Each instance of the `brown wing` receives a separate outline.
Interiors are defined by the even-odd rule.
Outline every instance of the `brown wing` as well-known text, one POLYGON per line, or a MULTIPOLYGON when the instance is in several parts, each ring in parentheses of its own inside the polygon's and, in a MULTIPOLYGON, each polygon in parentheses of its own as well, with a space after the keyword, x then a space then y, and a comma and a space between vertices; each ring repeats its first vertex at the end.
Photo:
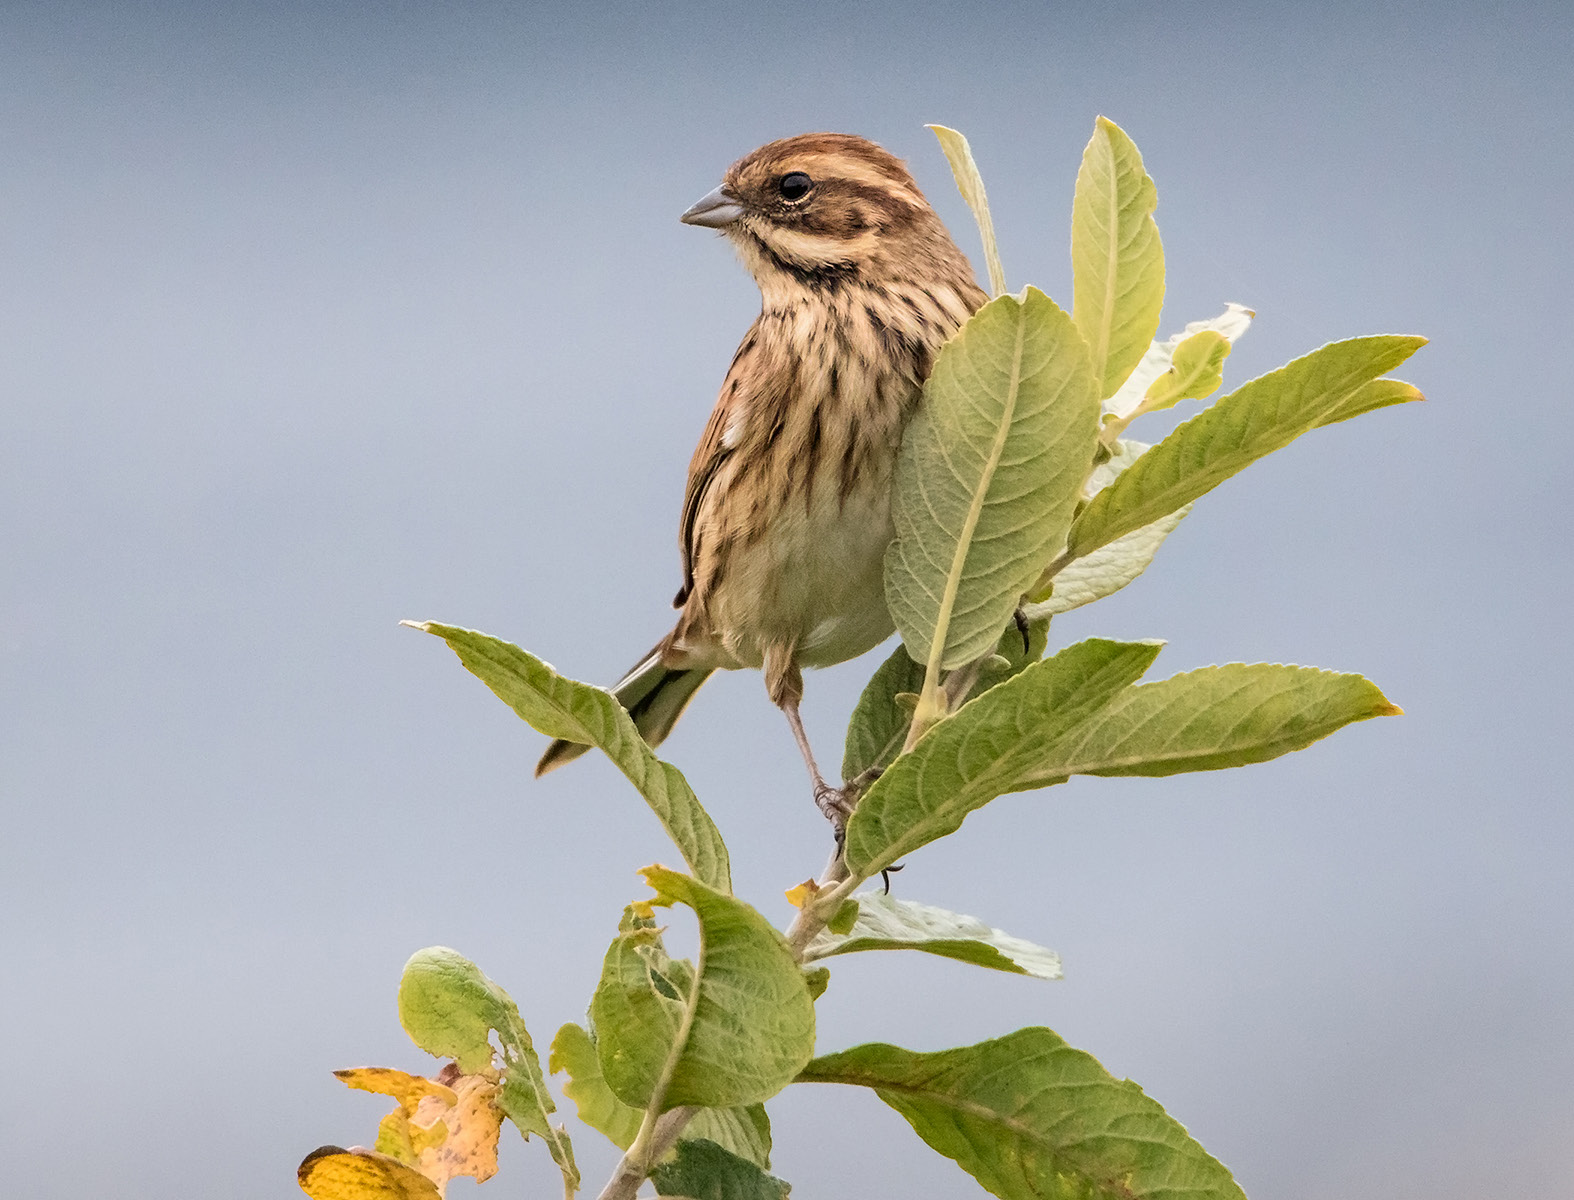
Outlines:
POLYGON ((729 408, 725 402, 719 402, 713 411, 691 461, 680 523, 680 546, 683 570, 683 583, 673 601, 674 608, 681 608, 692 591, 698 552, 695 537, 698 516, 709 487, 724 463, 731 457, 733 450, 724 445, 724 437, 729 418, 729 408))
POLYGON ((696 538, 698 518, 709 488, 734 452, 734 447, 726 445, 726 434, 744 401, 743 377, 758 343, 760 322, 758 318, 735 353, 719 397, 691 460, 680 524, 680 545, 683 569, 683 583, 673 602, 675 608, 682 608, 693 590, 699 553, 696 538))

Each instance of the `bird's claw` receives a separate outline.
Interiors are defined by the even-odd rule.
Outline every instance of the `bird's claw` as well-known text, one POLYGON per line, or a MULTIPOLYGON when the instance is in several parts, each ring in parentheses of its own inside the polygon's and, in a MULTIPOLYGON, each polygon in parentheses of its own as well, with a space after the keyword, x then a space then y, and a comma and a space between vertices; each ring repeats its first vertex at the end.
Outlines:
POLYGON ((844 835, 847 821, 856 807, 857 793, 853 788, 835 788, 822 782, 815 785, 814 792, 815 803, 822 813, 833 824, 839 845, 844 835))

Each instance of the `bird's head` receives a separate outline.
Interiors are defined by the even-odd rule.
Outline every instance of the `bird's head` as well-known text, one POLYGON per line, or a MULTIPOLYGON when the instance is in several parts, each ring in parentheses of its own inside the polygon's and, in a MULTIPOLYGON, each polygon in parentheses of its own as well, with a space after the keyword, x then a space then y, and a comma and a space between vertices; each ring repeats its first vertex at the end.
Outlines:
POLYGON ((971 278, 971 271, 901 160, 867 139, 847 134, 809 133, 769 143, 734 163, 720 185, 681 215, 684 223, 720 229, 734 244, 769 301, 775 291, 835 289, 851 281, 878 284, 904 279, 944 277, 959 270, 971 278))

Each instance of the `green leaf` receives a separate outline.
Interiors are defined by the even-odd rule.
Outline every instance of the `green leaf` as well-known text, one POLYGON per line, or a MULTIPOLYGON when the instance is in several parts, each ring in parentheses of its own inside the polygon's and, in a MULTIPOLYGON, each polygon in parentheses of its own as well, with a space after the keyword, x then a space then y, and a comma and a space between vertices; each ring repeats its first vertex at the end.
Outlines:
MULTIPOLYGON (((570 1078, 562 1090, 575 1103, 580 1119, 606 1136, 615 1146, 626 1151, 637 1135, 644 1112, 617 1099, 603 1077, 594 1034, 573 1023, 562 1026, 552 1043, 549 1068, 552 1073, 566 1072, 570 1078)), ((730 1109, 700 1109, 685 1128, 684 1138, 706 1139, 762 1167, 768 1167, 771 1145, 770 1122, 762 1104, 730 1109)))
POLYGON ((829 969, 824 967, 805 968, 804 975, 812 999, 816 1001, 823 995, 829 986, 830 976, 829 969))
POLYGON ((434 1056, 453 1058, 464 1074, 475 1074, 492 1066, 494 1052, 489 1039, 492 1031, 518 1020, 517 1010, 505 992, 468 959, 448 947, 434 946, 416 952, 406 963, 398 989, 398 1004, 401 1023, 416 1045, 434 1056))
POLYGON ((1117 391, 1103 402, 1105 414, 1120 418, 1129 418, 1143 402, 1150 387, 1173 366, 1175 353, 1179 346, 1198 333, 1212 331, 1219 333, 1232 344, 1247 331, 1256 314, 1244 306, 1230 302, 1218 317, 1188 323, 1181 332, 1162 342, 1154 341, 1136 367, 1117 391))
POLYGON ((563 1092, 575 1105, 579 1119, 605 1136, 620 1149, 627 1150, 637 1136, 644 1110, 622 1103, 606 1084, 597 1054, 596 1042, 589 1032, 577 1024, 569 1023, 560 1028, 552 1043, 549 1058, 549 1071, 554 1074, 566 1072, 570 1078, 563 1086, 563 1092))
POLYGON ((923 683, 924 668, 913 659, 904 645, 898 644, 890 655, 873 674, 861 694, 848 725, 842 768, 843 780, 852 780, 869 768, 887 766, 901 750, 912 716, 912 710, 895 699, 898 695, 918 692, 923 683))
POLYGON ((1063 738, 1024 779, 1028 786, 1044 786, 1077 774, 1109 776, 1164 776, 1183 772, 1221 769, 1265 761, 1307 746, 1352 722, 1401 713, 1373 683, 1360 676, 1297 666, 1239 663, 1208 667, 1131 688, 1083 724, 1072 737, 1063 738))
POLYGON ((1098 406, 1083 344, 1068 316, 1041 292, 1029 286, 1020 297, 1002 296, 983 306, 941 351, 925 388, 925 400, 904 435, 896 471, 893 512, 897 536, 885 555, 885 592, 894 620, 913 659, 927 661, 926 686, 942 668, 952 668, 989 653, 1039 569, 1062 548, 1096 444, 1098 406))
POLYGON ((745 903, 663 867, 650 867, 641 872, 657 893, 654 904, 682 903, 694 909, 700 925, 700 954, 698 968, 681 970, 659 950, 659 934, 653 928, 625 928, 609 949, 592 1006, 600 1062, 608 1086, 622 1102, 645 1109, 654 1104, 662 1111, 685 1105, 726 1108, 757 1103, 779 1092, 813 1052, 814 1010, 807 983, 784 938, 762 915, 745 903))
POLYGON ((724 1147, 706 1139, 686 1139, 679 1142, 673 1159, 656 1165, 649 1175, 659 1195, 687 1197, 691 1200, 785 1200, 790 1189, 786 1182, 768 1174, 753 1162, 728 1152, 724 1147))
POLYGON ((1006 291, 1006 285, 982 178, 976 166, 966 136, 955 130, 935 123, 928 126, 937 138, 952 170, 958 189, 972 211, 980 232, 990 280, 991 293, 998 296, 1006 291))
POLYGON ((982 667, 977 681, 965 699, 972 699, 1042 659, 1048 641, 1049 617, 1042 615, 1029 615, 1024 611, 1027 621, 1026 638, 1014 620, 1008 623, 997 644, 995 654, 982 667))
MULTIPOLYGON (((901 752, 914 711, 897 697, 917 693, 923 684, 924 668, 915 662, 901 643, 873 674, 861 695, 848 726, 842 771, 843 780, 851 781, 870 767, 887 767, 901 752)), ((1013 619, 997 642, 996 659, 983 668, 969 695, 970 699, 1042 658, 1047 642, 1049 619, 1043 612, 1028 612, 1027 645, 1013 619)))
POLYGON ((1331 344, 1251 382, 1178 427, 1089 503, 1072 527, 1066 559, 1081 557, 1192 502, 1255 460, 1282 447, 1336 413, 1371 380, 1398 365, 1425 343, 1425 338, 1402 336, 1378 336, 1352 339, 1331 344))
POLYGON ((1001 794, 1038 784, 1026 782, 1050 748, 1143 674, 1160 650, 1156 642, 1125 643, 1093 638, 1065 649, 986 692, 931 728, 910 752, 898 758, 861 799, 846 827, 846 864, 859 878, 866 878, 922 846, 956 830, 968 814, 1001 794))
POLYGON ((678 769, 658 758, 637 731, 631 719, 608 691, 560 676, 550 666, 518 647, 485 634, 433 622, 404 622, 443 639, 469 669, 531 726, 549 737, 593 745, 602 749, 647 801, 697 878, 720 891, 730 891, 729 860, 721 835, 678 769))
POLYGON ((853 952, 871 950, 911 949, 1003 971, 1052 980, 1063 977, 1057 953, 992 928, 972 917, 874 892, 858 894, 857 918, 851 930, 839 936, 826 929, 807 947, 806 960, 812 961, 853 952))
POLYGON ((494 1053, 489 1036, 495 1031, 502 1056, 501 1090, 496 1104, 528 1140, 532 1132, 542 1138, 571 1191, 580 1183, 567 1132, 550 1124, 549 1115, 556 1110, 529 1034, 512 998, 472 962, 450 948, 438 946, 418 951, 405 965, 398 992, 399 1019, 417 1046, 435 1056, 453 1058, 463 1074, 474 1074, 492 1067, 494 1053))
MULTIPOLYGON (((1052 584, 1052 591, 1042 601, 1024 606, 1024 615, 1032 621, 1069 611, 1119 591, 1145 571, 1163 542, 1192 509, 1188 504, 1156 521, 1041 576, 1031 595, 1036 601, 1052 584)), ((1127 438, 1115 441, 1112 456, 1092 471, 1086 492, 1091 496, 1104 489, 1151 447, 1127 438)))
POLYGON ((1175 348, 1171 367, 1149 386, 1141 408, 1149 412, 1166 410, 1183 400, 1207 398, 1222 385, 1222 367, 1231 350, 1230 341, 1217 331, 1207 330, 1196 333, 1183 341, 1175 348))
POLYGON ((626 909, 618 933, 605 954, 601 979, 592 999, 590 1014, 598 1033, 595 1043, 604 1081, 618 1100, 642 1112, 659 1086, 667 1059, 682 1027, 694 980, 692 963, 669 958, 648 904, 641 903, 626 909))
POLYGON ((1424 400, 1424 394, 1412 385, 1398 380, 1380 379, 1372 381, 1356 391, 1344 403, 1319 422, 1319 427, 1335 424, 1375 410, 1393 405, 1424 400))
POLYGON ((731 1108, 700 1108, 685 1130, 682 1141, 707 1140, 761 1168, 769 1168, 772 1140, 770 1121, 764 1105, 756 1104, 731 1108))
POLYGON ((1099 117, 1077 176, 1072 219, 1072 253, 1075 323, 1090 350, 1091 367, 1100 398, 1114 394, 1147 352, 1158 326, 1165 288, 1163 247, 1152 214, 1158 201, 1155 185, 1144 169, 1140 152, 1124 131, 1104 117, 1099 117))
POLYGON ((1094 1058, 1069 1046, 1048 1028, 1030 1028, 973 1046, 926 1054, 884 1044, 870 1044, 813 1060, 800 1077, 801 1081, 853 1084, 873 1088, 882 1100, 902 1114, 927 1144, 955 1161, 995 1196, 1015 1200, 1246 1200, 1230 1173, 1134 1083, 1113 1078, 1094 1058))

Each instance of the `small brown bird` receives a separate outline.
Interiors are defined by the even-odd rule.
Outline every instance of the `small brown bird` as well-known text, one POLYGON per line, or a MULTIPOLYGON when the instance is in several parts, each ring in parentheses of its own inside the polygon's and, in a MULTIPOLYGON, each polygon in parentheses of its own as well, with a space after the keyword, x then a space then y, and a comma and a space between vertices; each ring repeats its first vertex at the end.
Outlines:
MULTIPOLYGON (((762 310, 737 351, 690 465, 680 527, 683 582, 673 604, 682 610, 676 626, 614 687, 615 694, 653 747, 664 739, 699 686, 715 669, 761 668, 770 699, 786 714, 813 781, 816 803, 840 827, 846 816, 845 794, 822 779, 799 718, 803 668, 836 664, 864 654, 894 631, 883 594, 883 556, 894 535, 890 509, 893 471, 900 443, 938 349, 986 299, 968 263, 900 160, 864 138, 816 132, 769 143, 733 164, 719 186, 681 215, 682 222, 721 230, 761 288, 762 310)), ((538 776, 585 751, 585 746, 558 740, 541 757, 538 776)))

